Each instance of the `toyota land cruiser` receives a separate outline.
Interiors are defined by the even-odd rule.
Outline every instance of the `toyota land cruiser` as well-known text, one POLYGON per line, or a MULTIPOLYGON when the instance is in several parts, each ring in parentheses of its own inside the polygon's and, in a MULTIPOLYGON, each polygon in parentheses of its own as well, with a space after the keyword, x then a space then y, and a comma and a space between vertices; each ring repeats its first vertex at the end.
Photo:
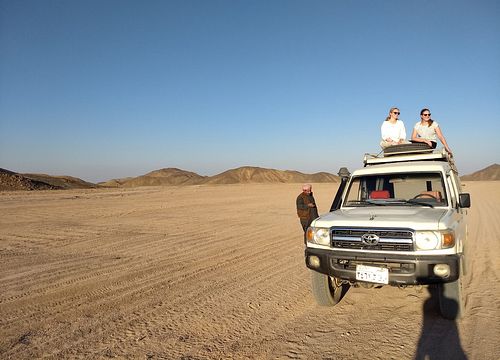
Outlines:
POLYGON ((452 158, 443 150, 417 150, 372 155, 366 154, 363 161, 364 167, 350 174, 344 167, 339 173, 342 180, 329 213, 322 215, 313 222, 306 232, 305 262, 307 267, 312 270, 312 288, 315 299, 321 305, 332 306, 338 303, 350 285, 376 286, 389 285, 402 287, 433 284, 438 290, 440 310, 443 317, 453 319, 461 317, 464 311, 462 288, 463 276, 466 270, 465 252, 467 241, 466 209, 470 207, 470 195, 462 192, 457 170, 452 158))

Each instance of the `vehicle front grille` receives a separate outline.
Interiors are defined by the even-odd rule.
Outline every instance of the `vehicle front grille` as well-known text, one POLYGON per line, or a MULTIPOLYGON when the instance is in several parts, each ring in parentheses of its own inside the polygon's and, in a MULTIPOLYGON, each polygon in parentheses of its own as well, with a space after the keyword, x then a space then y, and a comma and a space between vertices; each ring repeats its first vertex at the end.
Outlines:
POLYGON ((384 229, 362 228, 333 228, 331 231, 332 246, 335 248, 346 249, 373 250, 388 251, 413 251, 413 240, 414 234, 412 230, 408 229, 384 229), (366 234, 375 235, 378 237, 378 241, 374 244, 368 244, 362 241, 362 236, 366 234))

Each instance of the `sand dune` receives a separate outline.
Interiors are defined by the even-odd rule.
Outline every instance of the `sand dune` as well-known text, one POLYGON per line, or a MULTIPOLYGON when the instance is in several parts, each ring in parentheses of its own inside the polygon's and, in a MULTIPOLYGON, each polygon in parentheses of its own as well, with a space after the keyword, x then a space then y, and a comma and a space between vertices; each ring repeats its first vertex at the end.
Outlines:
MULTIPOLYGON (((335 308, 319 308, 311 295, 309 273, 304 264, 302 234, 295 212, 295 199, 300 189, 297 184, 266 184, 185 186, 0 193, 0 358, 24 359, 41 358, 260 359, 413 359, 416 355, 433 359, 495 359, 500 352, 500 261, 500 182, 466 182, 466 190, 472 194, 472 207, 469 211, 469 240, 473 257, 466 283, 467 308, 466 317, 458 322, 444 320, 439 316, 434 298, 426 287, 403 290, 390 287, 378 289, 352 288, 335 308)), ((328 210, 337 184, 313 184, 320 213, 328 210)))

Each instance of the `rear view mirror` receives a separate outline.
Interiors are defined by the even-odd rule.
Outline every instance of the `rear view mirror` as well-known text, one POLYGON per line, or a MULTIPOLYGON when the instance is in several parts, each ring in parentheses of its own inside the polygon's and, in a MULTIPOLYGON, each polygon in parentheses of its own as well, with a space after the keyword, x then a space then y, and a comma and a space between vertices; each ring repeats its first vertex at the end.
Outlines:
POLYGON ((468 193, 462 193, 460 194, 459 195, 459 206, 462 208, 470 208, 471 204, 470 199, 470 194, 468 193))

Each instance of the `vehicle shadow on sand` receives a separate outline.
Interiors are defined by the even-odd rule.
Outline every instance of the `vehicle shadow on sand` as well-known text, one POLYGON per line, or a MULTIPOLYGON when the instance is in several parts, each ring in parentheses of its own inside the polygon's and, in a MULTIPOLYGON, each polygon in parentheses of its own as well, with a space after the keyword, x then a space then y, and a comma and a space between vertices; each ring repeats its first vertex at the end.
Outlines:
POLYGON ((429 286, 428 289, 430 296, 425 302, 423 306, 423 325, 414 360, 429 360, 440 359, 467 360, 467 357, 462 347, 456 321, 444 319, 439 312, 439 288, 434 286, 429 286))

